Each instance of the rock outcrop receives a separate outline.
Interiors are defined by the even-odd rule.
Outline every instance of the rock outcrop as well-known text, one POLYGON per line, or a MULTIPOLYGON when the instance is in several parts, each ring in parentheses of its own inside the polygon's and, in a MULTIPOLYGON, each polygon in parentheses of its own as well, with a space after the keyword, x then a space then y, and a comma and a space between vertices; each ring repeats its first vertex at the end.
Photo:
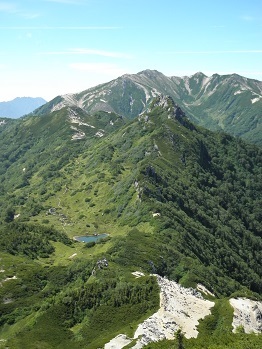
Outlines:
POLYGON ((234 309, 233 326, 233 332, 236 332, 238 328, 242 327, 245 333, 262 333, 262 302, 252 300, 245 298, 239 298, 235 299, 233 298, 229 300, 231 305, 234 309))
MULTIPOLYGON (((214 306, 214 302, 203 299, 202 295, 197 290, 185 288, 173 281, 171 281, 158 275, 154 275, 157 279, 160 289, 160 307, 158 311, 139 325, 134 335, 134 346, 131 348, 139 349, 151 342, 166 339, 174 339, 175 332, 181 328, 186 338, 197 337, 198 333, 196 327, 198 324, 199 319, 203 318, 210 313, 210 309, 214 306)), ((105 349, 123 348, 122 344, 123 335, 116 337, 111 341, 105 345, 105 349)), ((125 337, 125 341, 129 339, 131 344, 132 340, 125 337)))

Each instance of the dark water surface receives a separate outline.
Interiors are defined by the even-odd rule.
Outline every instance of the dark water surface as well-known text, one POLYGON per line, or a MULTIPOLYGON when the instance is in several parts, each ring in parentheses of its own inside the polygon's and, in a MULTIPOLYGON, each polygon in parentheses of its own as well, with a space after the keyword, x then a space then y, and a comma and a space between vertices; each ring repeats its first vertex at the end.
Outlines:
POLYGON ((100 239, 104 238, 108 236, 109 235, 105 233, 103 234, 94 235, 84 236, 79 236, 75 237, 75 240, 82 242, 96 242, 100 239))

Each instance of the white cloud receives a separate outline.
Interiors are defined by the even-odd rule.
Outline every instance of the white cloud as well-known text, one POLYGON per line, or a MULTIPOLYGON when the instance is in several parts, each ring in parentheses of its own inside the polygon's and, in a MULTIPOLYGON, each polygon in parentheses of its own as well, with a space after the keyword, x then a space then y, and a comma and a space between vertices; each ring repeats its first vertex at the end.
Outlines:
POLYGON ((88 72, 104 75, 111 76, 113 76, 118 75, 116 76, 122 75, 126 73, 126 70, 114 64, 106 63, 70 63, 69 67, 75 70, 83 71, 88 72))
POLYGON ((0 2, 0 12, 17 15, 24 18, 29 19, 35 18, 39 16, 39 13, 33 12, 25 11, 19 8, 15 3, 5 2, 0 2))

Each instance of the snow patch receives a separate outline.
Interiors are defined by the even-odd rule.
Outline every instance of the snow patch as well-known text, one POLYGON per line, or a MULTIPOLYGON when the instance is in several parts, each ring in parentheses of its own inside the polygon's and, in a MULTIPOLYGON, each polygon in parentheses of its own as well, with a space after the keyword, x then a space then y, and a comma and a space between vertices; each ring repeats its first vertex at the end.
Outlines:
POLYGON ((203 79, 202 84, 202 86, 205 86, 210 82, 211 78, 212 77, 208 77, 206 75, 203 79))
POLYGON ((185 87, 189 94, 190 96, 191 94, 191 90, 189 85, 189 81, 188 76, 185 80, 185 87))
POLYGON ((130 103, 131 109, 135 101, 132 96, 131 94, 130 99, 130 103))
POLYGON ((251 99, 252 104, 253 104, 257 102, 261 99, 262 99, 262 96, 258 96, 260 97, 257 97, 253 99, 251 99))
MULTIPOLYGON (((94 94, 90 94, 92 95, 88 96, 87 100, 93 100, 95 96, 94 94)), ((87 95, 86 94, 86 96, 87 96, 87 95)))
POLYGON ((75 253, 73 254, 67 258, 72 259, 77 256, 77 253, 75 253))
POLYGON ((133 275, 137 278, 144 276, 145 276, 145 274, 141 272, 137 271, 133 272, 132 271, 132 275, 133 275))
POLYGON ((99 130, 101 131, 96 132, 95 136, 100 137, 100 138, 104 136, 104 132, 103 134, 104 130, 102 133, 102 130, 99 130))
POLYGON ((211 77, 204 77, 203 82, 202 80, 202 84, 201 93, 204 87, 204 90, 202 94, 205 94, 207 89, 209 86, 211 81, 211 77))
POLYGON ((84 138, 85 137, 85 133, 81 131, 79 131, 70 138, 73 140, 79 140, 84 138))
POLYGON ((234 91, 234 95, 236 95, 240 94, 244 92, 244 90, 239 90, 235 92, 234 91))
POLYGON ((138 87, 144 91, 146 98, 146 102, 147 104, 148 100, 150 100, 151 97, 150 94, 146 88, 142 85, 137 82, 134 81, 134 82, 138 87))

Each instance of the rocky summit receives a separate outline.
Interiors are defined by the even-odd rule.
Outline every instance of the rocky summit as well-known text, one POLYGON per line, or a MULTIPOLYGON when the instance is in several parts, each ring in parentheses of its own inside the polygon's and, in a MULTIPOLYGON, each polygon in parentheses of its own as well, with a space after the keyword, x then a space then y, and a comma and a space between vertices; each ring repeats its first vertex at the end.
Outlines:
POLYGON ((189 119, 195 123, 211 130, 222 131, 241 137, 250 142, 261 145, 262 141, 261 136, 262 85, 261 81, 246 78, 236 74, 224 75, 214 74, 209 77, 200 72, 191 76, 175 77, 168 77, 155 70, 147 70, 134 74, 126 74, 110 82, 93 87, 80 93, 63 95, 57 97, 36 111, 37 114, 49 113, 67 106, 76 106, 92 114, 98 111, 112 112, 130 119, 135 117, 142 112, 146 110, 154 98, 160 95, 169 95, 186 113, 189 119))

